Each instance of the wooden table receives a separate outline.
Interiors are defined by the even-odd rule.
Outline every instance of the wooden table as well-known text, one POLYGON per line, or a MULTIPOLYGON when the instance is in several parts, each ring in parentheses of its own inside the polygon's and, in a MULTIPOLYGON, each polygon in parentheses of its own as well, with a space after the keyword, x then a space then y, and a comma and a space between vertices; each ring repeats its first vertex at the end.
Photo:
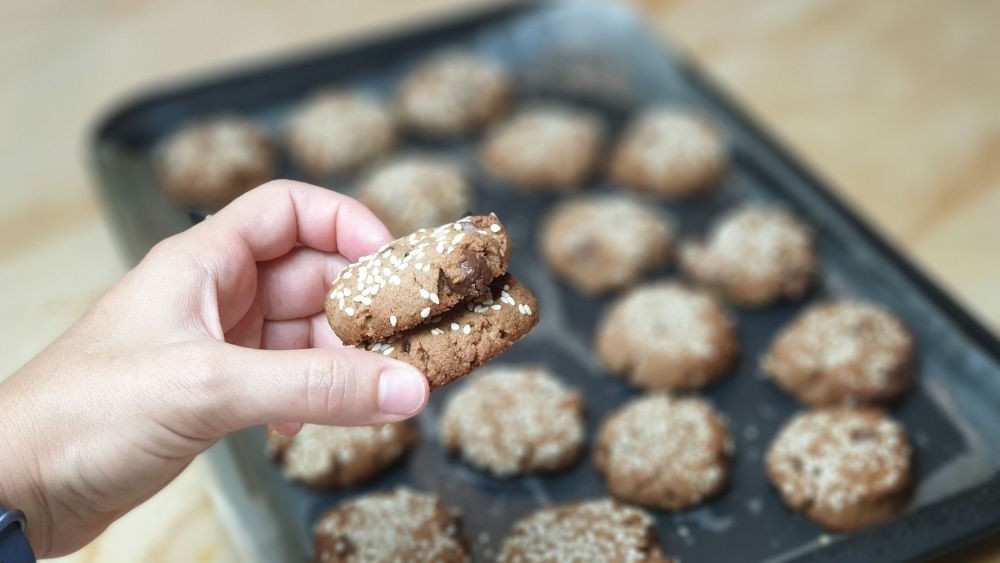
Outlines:
MULTIPOLYGON (((647 0, 634 2, 654 28, 670 36, 826 177, 887 235, 991 326, 1000 327, 999 249, 1000 178, 1000 3, 992 0, 896 0, 809 0, 749 3, 744 0, 647 0)), ((62 331, 125 272, 94 194, 84 161, 88 127, 100 113, 134 88, 233 62, 245 61, 336 38, 359 36, 378 28, 473 3, 461 0, 344 0, 296 5, 259 0, 71 2, 16 0, 0 6, 0 148, 4 157, 6 187, 0 191, 0 270, 3 355, 0 374, 9 374, 62 331)), ((198 462, 156 497, 111 527, 99 540, 63 562, 231 562, 239 560, 209 500, 211 487, 204 467, 198 462)), ((1000 561, 1000 542, 994 540, 955 557, 962 561, 1000 561)))

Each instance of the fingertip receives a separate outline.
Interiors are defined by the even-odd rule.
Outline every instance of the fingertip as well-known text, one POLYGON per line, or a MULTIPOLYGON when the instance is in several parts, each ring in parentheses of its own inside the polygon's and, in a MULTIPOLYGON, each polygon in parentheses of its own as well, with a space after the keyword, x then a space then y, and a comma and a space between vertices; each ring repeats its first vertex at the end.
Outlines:
POLYGON ((304 423, 298 422, 286 422, 282 423, 275 423, 271 425, 272 429, 279 434, 287 438, 293 438, 302 428, 304 423))
POLYGON ((411 417, 421 411, 426 405, 429 395, 429 386, 425 377, 410 365, 398 363, 380 372, 378 387, 378 409, 382 415, 411 417))

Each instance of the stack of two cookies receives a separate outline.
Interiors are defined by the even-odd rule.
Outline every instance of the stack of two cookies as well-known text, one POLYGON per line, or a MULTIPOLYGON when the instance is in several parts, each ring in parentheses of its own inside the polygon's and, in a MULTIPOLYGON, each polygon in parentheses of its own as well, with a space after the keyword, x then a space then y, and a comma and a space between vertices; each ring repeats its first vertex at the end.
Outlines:
POLYGON ((511 250, 507 231, 495 215, 468 217, 430 229, 422 229, 388 244, 344 269, 333 283, 325 304, 329 325, 344 344, 361 347, 412 364, 426 376, 432 390, 448 384, 495 357, 532 329, 538 320, 538 307, 534 296, 507 271, 511 250))

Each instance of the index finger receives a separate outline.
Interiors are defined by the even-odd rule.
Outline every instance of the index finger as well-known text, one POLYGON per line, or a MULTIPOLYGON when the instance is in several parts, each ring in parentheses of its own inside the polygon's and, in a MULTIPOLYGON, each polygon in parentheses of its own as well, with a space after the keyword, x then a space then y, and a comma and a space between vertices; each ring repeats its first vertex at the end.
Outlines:
POLYGON ((275 180, 252 190, 238 198, 203 224, 205 229, 220 235, 235 234, 243 240, 256 261, 266 261, 282 256, 299 244, 330 253, 337 252, 354 261, 393 239, 379 219, 362 204, 346 195, 312 185, 289 180, 275 180))

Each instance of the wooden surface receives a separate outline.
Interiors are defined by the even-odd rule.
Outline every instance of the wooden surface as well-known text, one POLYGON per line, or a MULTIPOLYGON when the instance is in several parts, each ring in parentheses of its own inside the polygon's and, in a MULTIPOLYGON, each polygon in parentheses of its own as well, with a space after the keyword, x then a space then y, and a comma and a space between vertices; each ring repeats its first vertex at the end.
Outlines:
MULTIPOLYGON (((994 328, 1000 326, 1000 292, 994 291, 1000 276, 1000 82, 1000 3, 993 0, 800 0, 785 2, 730 0, 636 0, 652 26, 686 48, 718 80, 836 186, 884 232, 994 328)), ((472 3, 460 0, 343 0, 309 4, 227 0, 217 2, 98 0, 84 3, 18 0, 0 5, 0 139, 6 184, 0 191, 0 311, 3 319, 0 375, 9 374, 61 332, 125 271, 94 195, 85 164, 86 131, 99 114, 137 86, 332 39, 357 36, 386 25, 472 3)), ((231 562, 239 560, 209 501, 210 488, 204 467, 198 462, 158 496, 111 527, 98 541, 63 562, 231 562)), ((1000 542, 994 541, 957 556, 960 561, 1000 561, 1000 542)))

